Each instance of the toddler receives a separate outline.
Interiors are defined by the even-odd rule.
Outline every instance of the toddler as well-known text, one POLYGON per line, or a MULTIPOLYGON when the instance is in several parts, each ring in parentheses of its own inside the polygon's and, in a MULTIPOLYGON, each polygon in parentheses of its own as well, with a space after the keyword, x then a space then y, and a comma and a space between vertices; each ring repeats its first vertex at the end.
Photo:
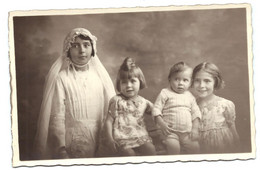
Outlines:
POLYGON ((199 136, 198 132, 199 122, 201 115, 199 108, 193 95, 189 92, 189 88, 191 84, 192 69, 185 62, 180 62, 172 66, 168 77, 169 83, 169 87, 162 89, 155 102, 152 114, 156 123, 157 123, 162 131, 163 135, 163 142, 166 146, 167 152, 169 154, 178 154, 183 153, 190 154, 194 154, 199 152, 199 144, 197 140, 199 136))

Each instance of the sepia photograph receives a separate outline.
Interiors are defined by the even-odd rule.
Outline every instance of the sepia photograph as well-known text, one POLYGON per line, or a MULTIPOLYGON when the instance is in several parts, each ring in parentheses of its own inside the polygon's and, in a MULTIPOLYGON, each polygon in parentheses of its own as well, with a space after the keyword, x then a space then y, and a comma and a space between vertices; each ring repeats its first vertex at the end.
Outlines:
POLYGON ((71 9, 57 10, 13 11, 9 13, 9 31, 12 119, 12 135, 13 167, 26 166, 53 165, 99 165, 127 163, 193 161, 244 160, 256 158, 254 101, 253 94, 253 68, 251 10, 250 4, 228 4, 224 5, 169 6, 165 7, 88 9, 75 10, 71 9))

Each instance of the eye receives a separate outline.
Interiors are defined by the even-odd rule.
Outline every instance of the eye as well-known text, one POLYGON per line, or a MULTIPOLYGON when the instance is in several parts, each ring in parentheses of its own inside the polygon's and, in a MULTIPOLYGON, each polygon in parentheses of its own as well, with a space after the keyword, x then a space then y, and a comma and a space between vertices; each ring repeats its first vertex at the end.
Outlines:
POLYGON ((127 80, 121 80, 121 84, 126 84, 127 82, 127 80))
POLYGON ((209 83, 212 81, 208 79, 205 79, 204 82, 209 83))
POLYGON ((75 43, 72 43, 71 46, 73 48, 79 48, 79 44, 75 43))
POLYGON ((90 47, 92 45, 89 43, 85 43, 83 44, 85 48, 90 47))
POLYGON ((133 83, 137 82, 137 80, 135 79, 131 79, 132 84, 133 83))
POLYGON ((188 79, 184 79, 184 82, 189 82, 189 80, 188 79))

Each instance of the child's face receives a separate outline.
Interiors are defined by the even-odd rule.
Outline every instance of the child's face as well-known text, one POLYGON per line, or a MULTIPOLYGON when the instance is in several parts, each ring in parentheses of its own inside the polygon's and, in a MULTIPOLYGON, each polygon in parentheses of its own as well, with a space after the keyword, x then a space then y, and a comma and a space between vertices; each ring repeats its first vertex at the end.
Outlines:
POLYGON ((90 40, 84 40, 78 37, 76 37, 74 43, 71 44, 71 47, 69 51, 71 59, 72 62, 79 65, 84 65, 88 63, 91 57, 92 50, 92 46, 90 40))
POLYGON ((190 69, 186 69, 188 70, 185 70, 181 72, 179 72, 171 76, 170 81, 169 79, 170 85, 173 91, 175 91, 175 92, 180 94, 186 92, 184 91, 188 90, 191 84, 191 77, 192 71, 190 69))
POLYGON ((120 82, 120 87, 121 91, 120 91, 125 97, 130 98, 137 96, 140 88, 140 82, 138 78, 134 77, 133 78, 122 80, 120 82))
POLYGON ((199 98, 205 98, 210 96, 213 95, 214 89, 215 80, 214 79, 212 75, 202 70, 198 72, 197 72, 194 78, 194 82, 193 84, 194 90, 196 94, 199 98))

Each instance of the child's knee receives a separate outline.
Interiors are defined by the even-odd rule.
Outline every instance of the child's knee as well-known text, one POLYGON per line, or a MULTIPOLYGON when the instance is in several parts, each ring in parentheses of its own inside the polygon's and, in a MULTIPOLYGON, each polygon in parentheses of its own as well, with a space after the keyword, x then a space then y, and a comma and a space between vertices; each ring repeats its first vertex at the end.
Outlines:
POLYGON ((147 143, 147 149, 146 149, 148 152, 147 151, 148 155, 156 155, 156 151, 155 146, 151 143, 147 143))
POLYGON ((135 151, 133 149, 129 148, 130 149, 120 149, 120 151, 119 151, 121 156, 136 156, 135 151))
POLYGON ((188 144, 189 145, 184 146, 183 153, 186 154, 199 154, 200 152, 200 147, 199 142, 195 141, 193 141, 188 144))
POLYGON ((166 149, 168 154, 179 154, 180 152, 180 144, 178 140, 174 139, 167 139, 162 142, 166 145, 166 149))
POLYGON ((155 146, 151 143, 147 143, 143 144, 143 145, 139 147, 139 151, 141 155, 156 155, 156 153, 155 146))

